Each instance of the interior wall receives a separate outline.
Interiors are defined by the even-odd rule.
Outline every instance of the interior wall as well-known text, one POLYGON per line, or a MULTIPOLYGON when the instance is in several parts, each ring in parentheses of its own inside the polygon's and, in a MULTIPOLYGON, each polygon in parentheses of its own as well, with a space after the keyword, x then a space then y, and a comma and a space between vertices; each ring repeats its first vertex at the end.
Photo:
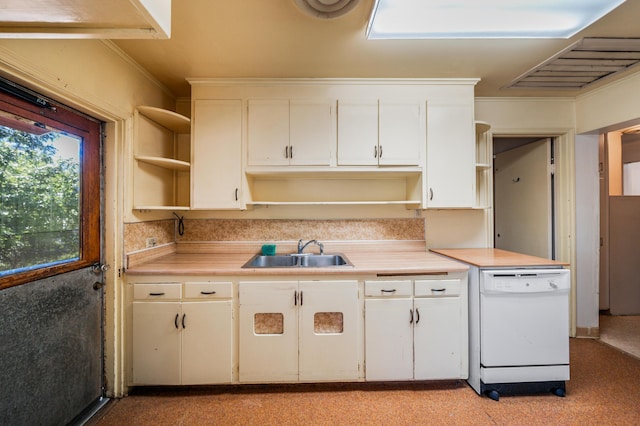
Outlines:
POLYGON ((640 72, 636 73, 607 85, 587 93, 576 98, 576 133, 596 133, 622 129, 636 123, 640 120, 640 96, 630 95, 640 93, 640 72))
POLYGON ((600 191, 599 174, 599 135, 576 135, 576 227, 579 231, 576 236, 576 254, 577 264, 575 270, 577 287, 577 313, 578 335, 589 336, 598 335, 599 321, 599 249, 600 227, 599 195, 600 191))

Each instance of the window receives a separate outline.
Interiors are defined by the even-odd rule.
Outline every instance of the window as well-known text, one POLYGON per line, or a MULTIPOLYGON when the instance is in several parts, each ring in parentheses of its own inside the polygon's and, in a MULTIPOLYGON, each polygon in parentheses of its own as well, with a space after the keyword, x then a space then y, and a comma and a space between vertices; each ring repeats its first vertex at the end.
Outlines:
POLYGON ((0 289, 88 266, 100 260, 100 123, 11 84, 0 81, 0 117, 0 289))

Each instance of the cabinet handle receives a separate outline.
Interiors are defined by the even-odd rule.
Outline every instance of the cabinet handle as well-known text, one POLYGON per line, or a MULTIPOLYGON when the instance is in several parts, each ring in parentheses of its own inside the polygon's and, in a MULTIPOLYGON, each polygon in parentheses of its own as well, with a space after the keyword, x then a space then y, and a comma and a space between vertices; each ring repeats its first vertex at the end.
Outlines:
POLYGON ((153 292, 149 293, 149 296, 161 296, 165 295, 165 292, 153 292))
POLYGON ((303 292, 302 289, 299 293, 300 299, 300 306, 304 305, 303 304, 303 292))
POLYGON ((176 314, 174 321, 175 327, 177 329, 179 329, 178 321, 179 317, 179 314, 176 314))
POLYGON ((378 156, 378 151, 377 146, 374 146, 374 158, 377 158, 378 156))
POLYGON ((205 295, 211 295, 216 294, 216 291, 201 291, 200 294, 205 295))
POLYGON ((186 318, 186 314, 187 313, 183 314, 182 321, 182 327, 183 329, 186 328, 186 321, 185 323, 186 318))
POLYGON ((418 308, 416 308, 415 311, 417 318, 415 322, 416 326, 418 324, 420 320, 420 316, 418 308))
POLYGON ((429 200, 433 200, 433 189, 431 188, 429 188, 429 200))
POLYGON ((235 190, 235 201, 238 201, 238 194, 239 190, 237 187, 235 190))
POLYGON ((395 293, 396 291, 396 289, 386 290, 388 289, 381 289, 381 293, 395 293))
POLYGON ((383 154, 383 148, 381 145, 379 148, 379 158, 382 158, 383 154))
POLYGON ((413 324, 414 318, 413 314, 413 310, 411 308, 410 311, 410 324, 413 324))
POLYGON ((298 296, 297 290, 295 291, 294 292, 294 306, 297 306, 298 296))
POLYGON ((288 148, 290 147, 286 146, 285 147, 285 158, 289 159, 287 158, 289 158, 288 153, 288 148))
POLYGON ((293 157, 293 146, 289 146, 289 158, 292 159, 293 157))

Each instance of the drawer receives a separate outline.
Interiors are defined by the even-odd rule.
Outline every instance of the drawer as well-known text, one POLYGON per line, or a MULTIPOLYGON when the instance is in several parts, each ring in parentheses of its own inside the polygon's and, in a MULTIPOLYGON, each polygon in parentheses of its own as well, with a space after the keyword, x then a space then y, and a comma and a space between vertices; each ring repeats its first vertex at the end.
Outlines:
POLYGON ((415 280, 415 297, 432 297, 459 296, 461 291, 461 280, 457 279, 430 279, 426 280, 415 280))
POLYGON ((365 297, 387 297, 410 296, 412 295, 412 280, 381 280, 379 281, 365 281, 365 297))
POLYGON ((153 300, 176 299, 181 299, 181 283, 152 283, 144 284, 133 284, 134 292, 134 300, 153 300))
POLYGON ((232 298, 233 286, 231 282, 185 282, 185 298, 190 299, 228 299, 232 298))

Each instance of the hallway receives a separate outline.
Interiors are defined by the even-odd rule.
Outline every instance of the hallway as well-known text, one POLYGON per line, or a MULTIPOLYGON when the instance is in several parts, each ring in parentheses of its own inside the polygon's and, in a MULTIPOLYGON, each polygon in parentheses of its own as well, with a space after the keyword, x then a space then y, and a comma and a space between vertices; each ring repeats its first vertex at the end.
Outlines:
POLYGON ((640 316, 616 316, 601 314, 599 318, 600 341, 640 359, 640 316))

